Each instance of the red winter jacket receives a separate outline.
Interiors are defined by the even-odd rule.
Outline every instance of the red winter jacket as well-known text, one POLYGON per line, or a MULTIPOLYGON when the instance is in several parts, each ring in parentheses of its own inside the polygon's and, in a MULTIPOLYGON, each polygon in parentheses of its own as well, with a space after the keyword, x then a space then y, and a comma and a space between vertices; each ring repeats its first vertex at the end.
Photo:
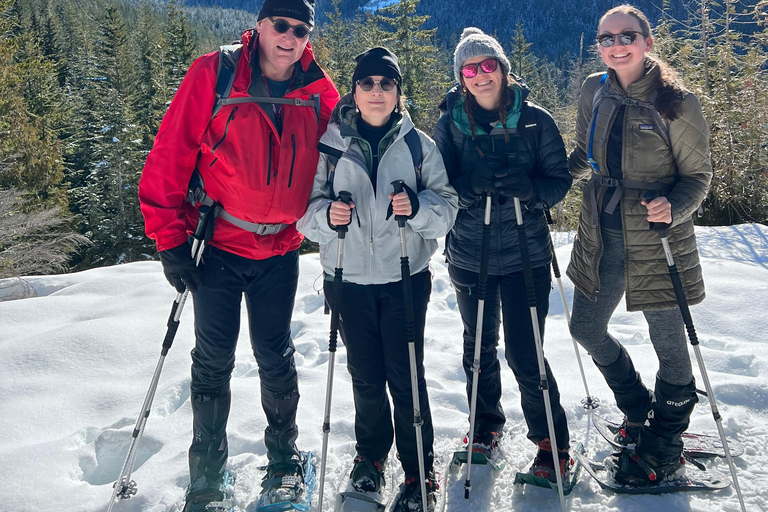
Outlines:
MULTIPOLYGON (((297 249, 304 237, 295 229, 295 223, 305 212, 318 162, 317 145, 339 96, 330 78, 315 62, 309 42, 294 72, 295 82, 284 97, 308 99, 311 94, 320 94, 320 123, 313 107, 282 105, 283 127, 281 137, 261 106, 255 102, 223 106, 212 120, 219 52, 209 53, 196 60, 189 69, 166 113, 145 164, 139 187, 139 196, 147 235, 155 240, 159 251, 170 249, 185 243, 197 224, 197 209, 186 201, 187 187, 196 166, 201 176, 208 196, 237 218, 255 223, 291 225, 274 235, 258 235, 245 231, 218 217, 211 244, 223 250, 248 258, 261 260, 297 249)), ((230 97, 263 96, 263 82, 258 57, 256 30, 247 30, 242 37, 243 47, 230 97)))

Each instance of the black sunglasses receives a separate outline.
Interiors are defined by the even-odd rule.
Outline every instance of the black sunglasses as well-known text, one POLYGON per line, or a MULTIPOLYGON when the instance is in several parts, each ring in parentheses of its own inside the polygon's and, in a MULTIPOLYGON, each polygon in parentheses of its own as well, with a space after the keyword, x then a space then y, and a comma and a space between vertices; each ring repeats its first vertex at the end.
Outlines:
POLYGON ((618 37, 619 45, 628 46, 634 43, 638 35, 646 36, 643 32, 635 31, 626 31, 618 34, 605 33, 605 34, 598 35, 596 39, 599 45, 606 48, 614 46, 616 38, 618 37))
POLYGON ((301 39, 306 38, 311 33, 312 29, 311 27, 305 24, 292 25, 283 19, 274 19, 270 16, 268 18, 272 23, 276 32, 283 34, 292 29, 296 38, 301 39))
POLYGON ((376 84, 380 84, 379 85, 382 91, 387 92, 392 91, 395 87, 397 83, 396 80, 387 77, 383 77, 380 81, 376 81, 369 77, 361 79, 356 82, 358 86, 362 91, 367 92, 371 92, 376 84))

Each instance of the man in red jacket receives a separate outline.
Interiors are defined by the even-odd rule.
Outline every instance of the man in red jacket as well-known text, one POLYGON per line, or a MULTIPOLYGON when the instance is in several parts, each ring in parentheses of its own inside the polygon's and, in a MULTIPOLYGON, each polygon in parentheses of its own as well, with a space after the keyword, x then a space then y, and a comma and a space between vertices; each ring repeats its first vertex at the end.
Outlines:
POLYGON ((299 395, 290 324, 298 278, 298 249, 303 238, 297 231, 294 223, 304 214, 318 161, 317 145, 339 96, 329 76, 316 64, 308 38, 314 24, 314 0, 265 0, 255 29, 243 34, 229 100, 217 103, 216 93, 219 51, 204 55, 192 63, 165 116, 143 170, 139 194, 147 235, 156 241, 166 279, 180 292, 189 287, 194 299, 196 345, 192 352, 192 379, 193 441, 189 452, 190 484, 185 512, 204 510, 206 504, 223 498, 219 489, 227 459, 226 425, 230 406, 230 380, 239 330, 241 300, 245 294, 252 348, 259 368, 262 404, 267 417, 265 441, 269 463, 264 487, 282 498, 294 499, 301 490, 301 456, 295 445, 298 431, 295 421, 299 395), (202 262, 196 267, 188 241, 198 222, 197 206, 186 201, 188 185, 195 171, 216 211, 215 226, 202 262))

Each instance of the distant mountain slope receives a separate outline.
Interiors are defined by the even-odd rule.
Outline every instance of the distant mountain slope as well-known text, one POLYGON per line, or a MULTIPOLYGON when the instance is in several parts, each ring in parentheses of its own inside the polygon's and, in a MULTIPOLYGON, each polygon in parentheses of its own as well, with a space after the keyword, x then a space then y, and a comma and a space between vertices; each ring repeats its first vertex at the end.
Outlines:
MULTIPOLYGON (((489 33, 495 33, 503 45, 507 47, 518 20, 523 23, 526 38, 531 42, 535 53, 553 58, 569 53, 573 55, 578 54, 580 37, 584 34, 585 46, 592 44, 596 31, 599 16, 611 7, 625 2, 613 0, 589 0, 582 2, 574 2, 570 0, 556 0, 543 2, 538 0, 487 0, 469 3, 465 0, 421 0, 418 9, 418 13, 431 16, 426 28, 438 27, 438 39, 446 46, 453 46, 463 28, 469 26, 476 26, 489 33)), ((186 0, 188 6, 217 6, 257 13, 264 0, 186 0)), ((659 0, 636 0, 631 3, 644 11, 654 26, 661 15, 659 0)), ((376 0, 343 0, 341 6, 342 13, 350 17, 367 5, 376 3, 376 0)), ((671 0, 670 13, 678 19, 684 19, 687 15, 684 0, 671 0)), ((322 24, 325 19, 323 12, 331 8, 331 0, 317 0, 317 23, 322 24)))

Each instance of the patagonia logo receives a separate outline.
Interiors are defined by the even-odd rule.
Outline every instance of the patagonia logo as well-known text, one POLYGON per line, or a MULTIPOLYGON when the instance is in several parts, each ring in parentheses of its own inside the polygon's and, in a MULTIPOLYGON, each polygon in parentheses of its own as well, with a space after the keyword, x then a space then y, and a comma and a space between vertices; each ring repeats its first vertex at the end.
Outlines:
POLYGON ((654 129, 654 125, 652 124, 640 124, 639 127, 640 130, 652 130, 654 129))
POLYGON ((526 123, 525 128, 529 128, 536 127, 537 125, 537 123, 533 123, 531 124, 527 124, 526 123))

